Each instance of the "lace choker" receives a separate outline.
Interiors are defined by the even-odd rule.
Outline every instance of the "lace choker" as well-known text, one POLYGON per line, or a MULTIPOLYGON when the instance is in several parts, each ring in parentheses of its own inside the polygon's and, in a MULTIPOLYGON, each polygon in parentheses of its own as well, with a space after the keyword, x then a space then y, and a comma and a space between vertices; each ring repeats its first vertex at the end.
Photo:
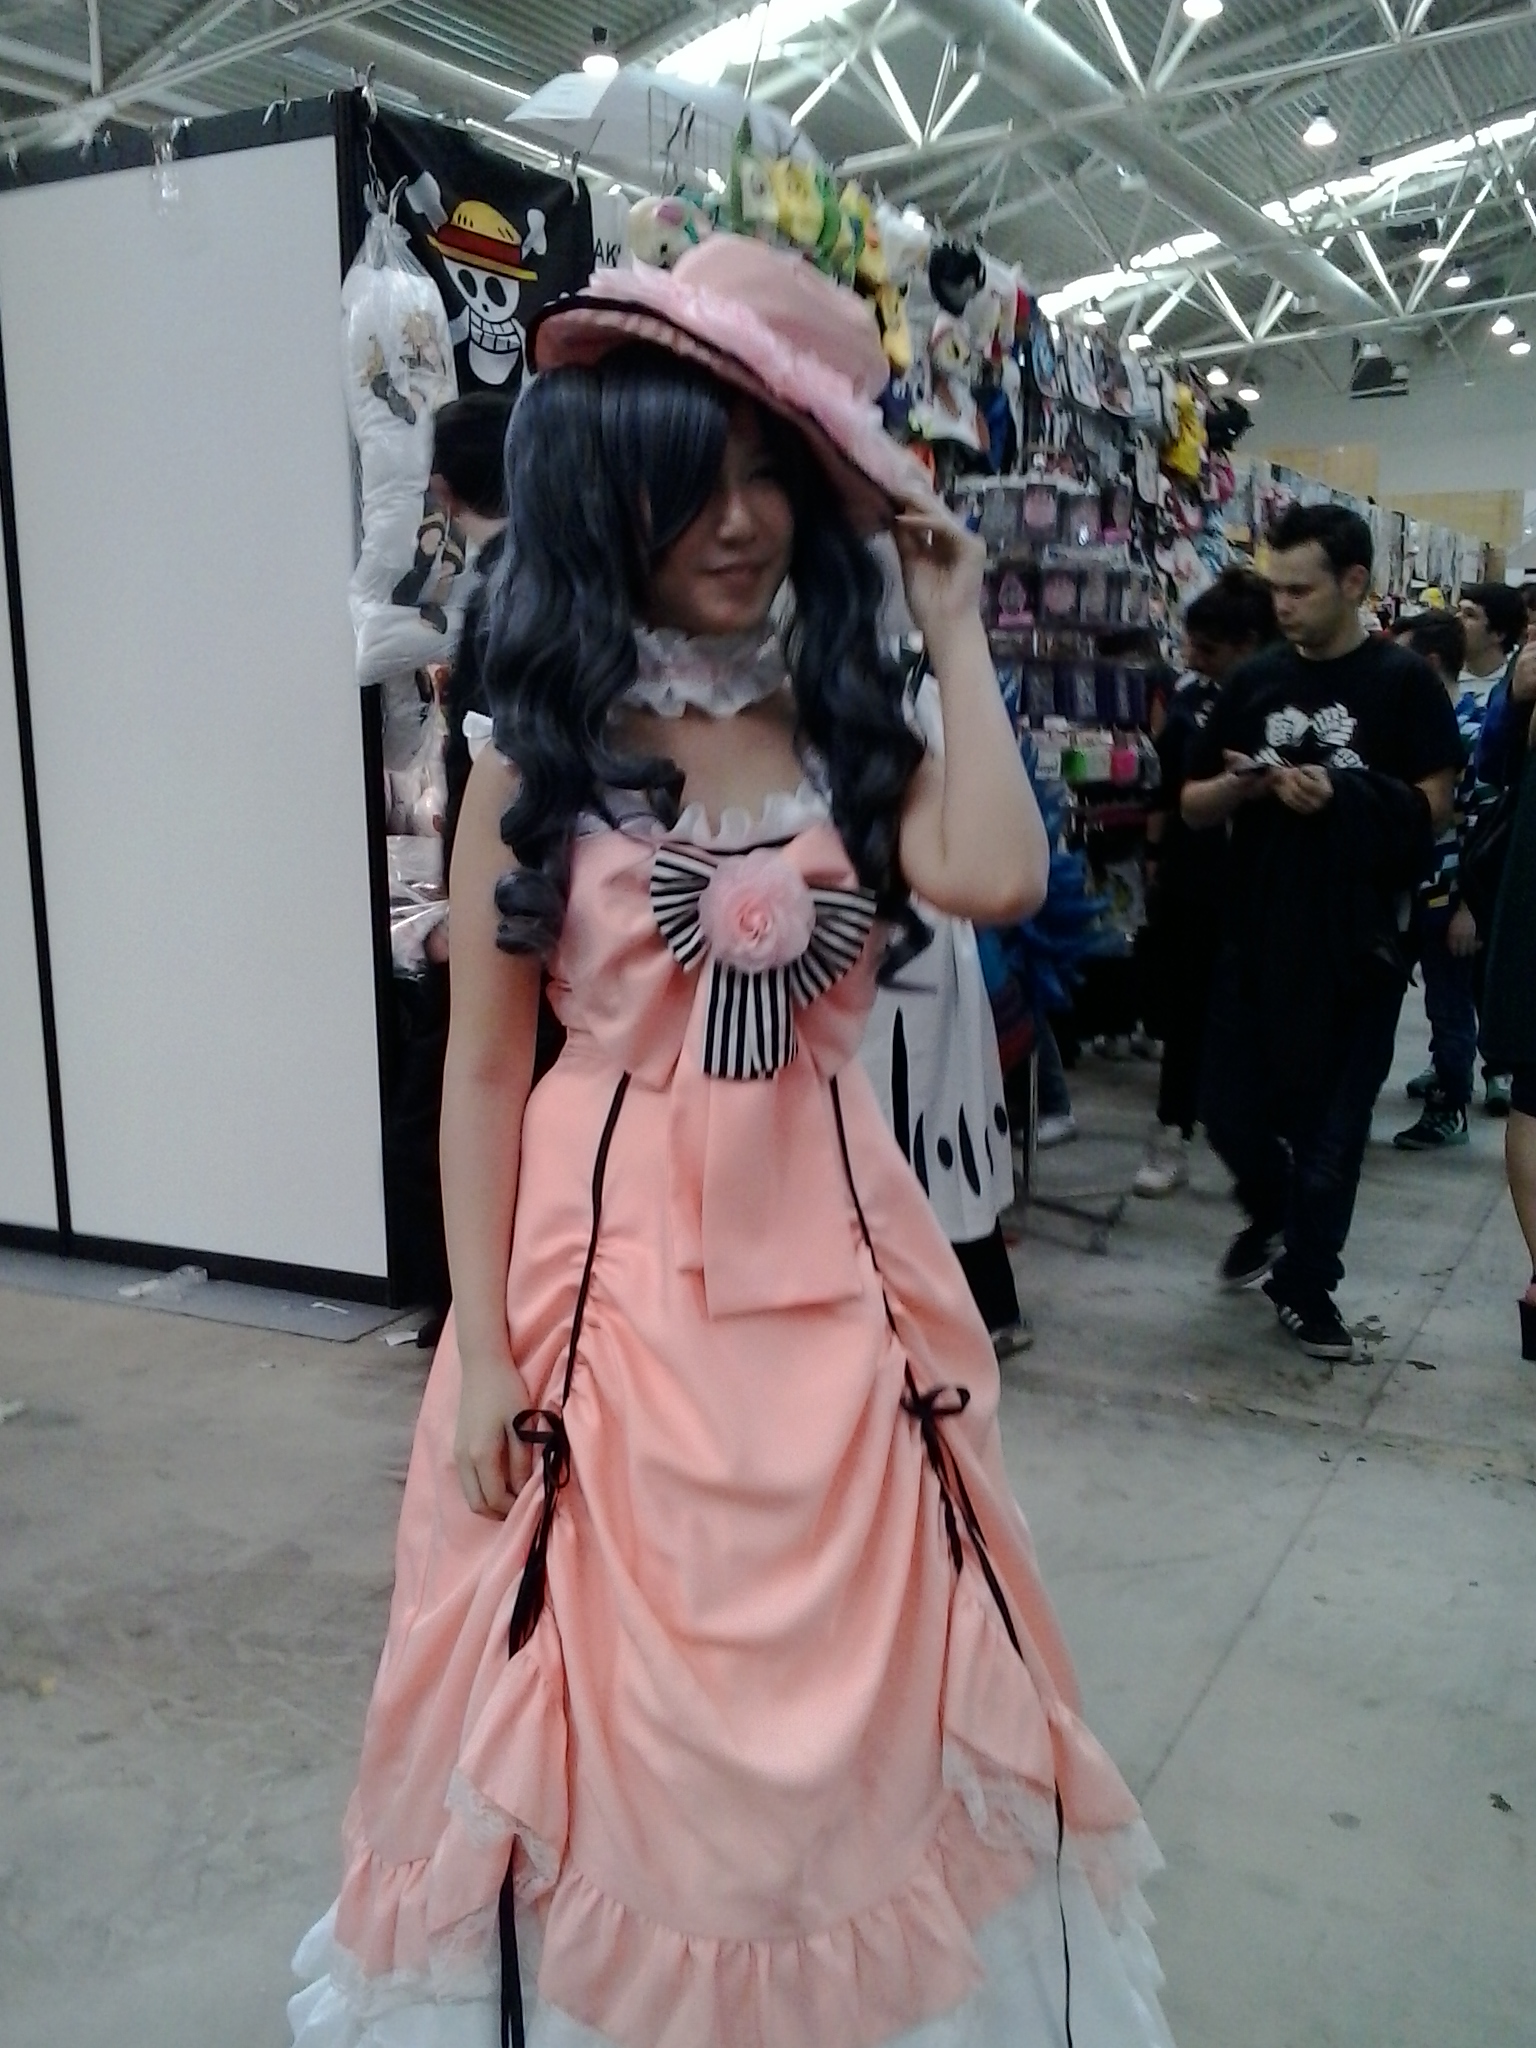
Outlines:
POLYGON ((679 718, 690 708, 714 718, 726 718, 779 692, 788 680, 788 670, 777 634, 772 631, 725 636, 691 636, 679 630, 637 628, 635 636, 639 661, 637 679, 625 696, 628 702, 667 718, 679 718))

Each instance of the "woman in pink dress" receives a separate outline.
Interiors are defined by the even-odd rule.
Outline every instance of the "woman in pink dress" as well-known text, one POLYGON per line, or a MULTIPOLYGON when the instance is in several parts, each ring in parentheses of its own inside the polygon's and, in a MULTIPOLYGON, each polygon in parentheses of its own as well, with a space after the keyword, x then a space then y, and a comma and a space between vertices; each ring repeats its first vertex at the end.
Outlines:
POLYGON ((402 1509, 390 1626, 367 1723, 338 1905, 301 1945, 291 2022, 303 2048, 970 2048, 1168 2048, 1137 1883, 1156 1858, 1133 1798, 1080 1719, 1073 1673, 1003 1470, 994 1353, 959 1268, 856 1062, 876 967, 914 892, 957 917, 1026 916, 1044 893, 1047 848, 978 623, 981 554, 877 424, 885 365, 869 310, 792 256, 718 236, 664 273, 610 273, 548 311, 531 339, 538 370, 507 439, 512 522, 486 646, 496 745, 474 767, 453 864, 453 1015, 441 1138, 455 1305, 425 1393, 402 1509), (945 757, 924 755, 877 637, 882 582, 862 536, 890 527, 943 701, 945 757), (555 1069, 529 1090, 542 966, 569 1037, 555 1069))

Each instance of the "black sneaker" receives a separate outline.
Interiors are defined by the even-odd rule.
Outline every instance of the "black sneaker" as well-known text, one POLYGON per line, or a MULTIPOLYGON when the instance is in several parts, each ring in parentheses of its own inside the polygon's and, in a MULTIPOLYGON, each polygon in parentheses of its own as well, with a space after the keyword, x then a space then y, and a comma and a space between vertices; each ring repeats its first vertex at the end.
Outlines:
POLYGON ((1407 1152, 1428 1152, 1466 1145, 1470 1142, 1466 1108, 1453 1108, 1432 1093, 1427 1099, 1418 1121, 1412 1126, 1395 1134, 1393 1140, 1394 1147, 1407 1152))
POLYGON ((1265 1278, 1271 1271, 1282 1247, 1283 1240, 1280 1234, 1258 1224, 1250 1224, 1233 1239, 1218 1269, 1218 1277, 1222 1287, 1235 1291, 1242 1290, 1265 1278))
POLYGON ((1291 1301, 1272 1278, 1265 1282, 1264 1291, 1274 1305, 1280 1324, 1305 1355, 1321 1360, 1348 1362, 1354 1357, 1355 1341, 1331 1296, 1320 1293, 1302 1302, 1291 1301))

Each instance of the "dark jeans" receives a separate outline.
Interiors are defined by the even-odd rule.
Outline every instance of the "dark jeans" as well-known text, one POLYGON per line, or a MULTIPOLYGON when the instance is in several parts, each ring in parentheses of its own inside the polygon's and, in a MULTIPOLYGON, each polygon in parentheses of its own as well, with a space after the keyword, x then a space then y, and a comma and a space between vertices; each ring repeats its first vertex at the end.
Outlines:
POLYGON ((1464 1109, 1472 1099, 1477 1043, 1477 1018, 1474 957, 1458 958, 1449 951, 1444 921, 1425 922, 1419 937, 1419 955, 1426 1011, 1431 1030, 1430 1051, 1438 1093, 1450 1109, 1464 1109))
POLYGON ((1348 1236, 1375 1102, 1391 1066, 1403 989, 1391 981, 1366 993, 1341 1022, 1328 1053, 1306 1086, 1282 1086, 1264 1058, 1262 1021, 1243 988, 1237 963, 1229 954, 1217 965, 1203 1073, 1202 1113, 1209 1140, 1235 1178, 1237 1199, 1253 1222, 1285 1242, 1275 1278, 1295 1293, 1332 1292, 1343 1275, 1342 1251, 1348 1236))
POLYGON ((1188 925, 1166 936, 1162 963, 1163 981, 1158 1011, 1163 1048, 1156 1116, 1161 1125, 1191 1137, 1200 1114, 1200 1086, 1217 949, 1206 922, 1204 928, 1188 925))

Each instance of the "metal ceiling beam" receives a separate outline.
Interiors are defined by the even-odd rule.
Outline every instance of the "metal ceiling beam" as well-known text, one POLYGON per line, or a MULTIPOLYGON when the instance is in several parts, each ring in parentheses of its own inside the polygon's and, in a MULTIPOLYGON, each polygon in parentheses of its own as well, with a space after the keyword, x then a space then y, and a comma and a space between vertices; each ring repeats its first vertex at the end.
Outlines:
MULTIPOLYGON (((1312 327, 1300 332, 1271 333, 1248 344, 1235 340, 1196 341, 1177 352, 1191 360, 1228 357, 1259 349, 1306 345, 1327 340, 1345 339, 1360 333, 1407 330, 1431 326, 1452 317, 1444 307, 1401 314, 1380 314, 1368 321, 1312 327)), ((1457 321, 1480 314, 1494 314, 1505 308, 1536 302, 1536 290, 1528 290, 1506 296, 1487 299, 1453 309, 1457 321)))
MULTIPOLYGON (((387 0, 333 0, 302 20, 293 20, 228 47, 156 72, 151 83, 155 97, 242 62, 266 56, 302 41, 311 31, 346 21, 380 8, 387 0)), ((13 147, 44 145, 61 137, 91 133, 103 123, 118 116, 123 107, 140 103, 152 96, 144 89, 130 85, 119 94, 109 89, 104 95, 68 102, 53 114, 32 117, 0 127, 0 138, 13 147)))
POLYGON ((1069 118, 1089 111, 1094 143, 1116 160, 1142 172, 1153 192, 1223 241, 1262 256, 1273 274, 1301 294, 1314 297, 1338 318, 1371 318, 1376 304, 1355 281, 1198 168, 1138 110, 1132 111, 1110 83, 1068 42, 1012 0, 925 0, 925 13, 948 33, 985 44, 989 72, 1044 112, 1060 107, 1069 118))
POLYGON ((248 5, 250 0, 204 0, 150 42, 111 82, 114 92, 129 84, 141 82, 168 65, 187 49, 248 5))
POLYGON ((444 112, 457 110, 449 103, 456 98, 465 102, 466 110, 494 118, 505 116, 530 95, 534 83, 525 84, 494 66, 469 65, 437 54, 364 23, 355 22, 302 39, 338 61, 364 69, 372 62, 382 75, 391 75, 413 90, 444 112))

